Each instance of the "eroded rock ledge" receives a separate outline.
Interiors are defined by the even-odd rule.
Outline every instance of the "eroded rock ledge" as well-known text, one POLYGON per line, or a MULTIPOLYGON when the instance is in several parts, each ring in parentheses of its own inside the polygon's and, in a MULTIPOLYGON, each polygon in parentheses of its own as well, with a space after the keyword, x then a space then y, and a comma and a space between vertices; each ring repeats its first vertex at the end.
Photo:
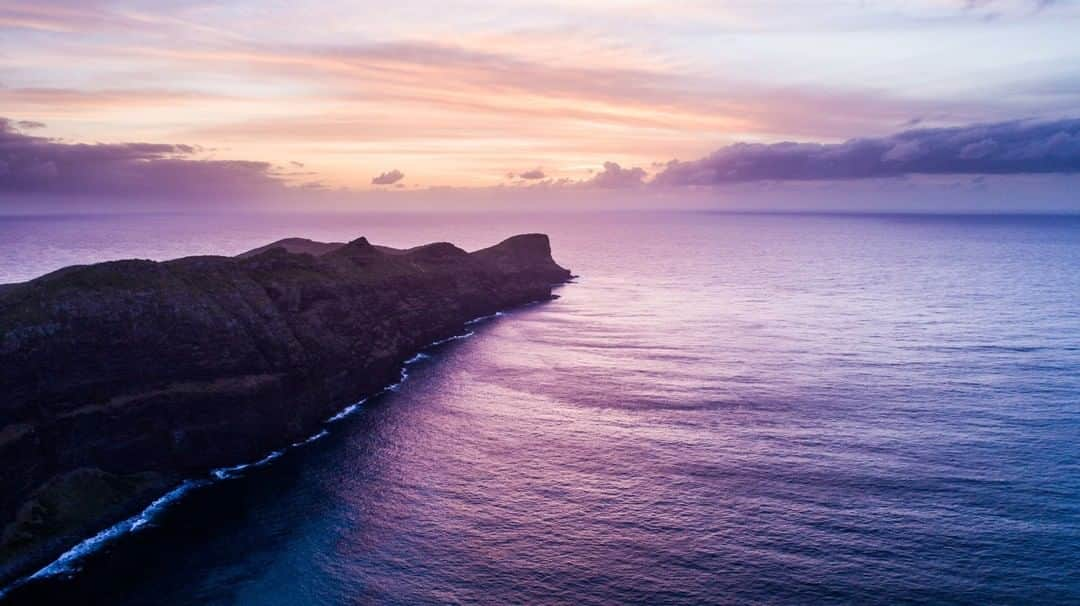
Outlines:
POLYGON ((130 260, 71 267, 0 290, 0 527, 0 585, 45 563, 88 534, 133 513, 180 478, 247 461, 311 434, 330 414, 396 380, 401 363, 425 345, 461 332, 467 320, 526 303, 551 298, 551 287, 570 278, 570 272, 554 263, 545 234, 515 235, 493 247, 470 253, 445 242, 404 250, 373 246, 363 237, 348 243, 319 243, 293 237, 234 257, 191 257, 164 262, 130 260))

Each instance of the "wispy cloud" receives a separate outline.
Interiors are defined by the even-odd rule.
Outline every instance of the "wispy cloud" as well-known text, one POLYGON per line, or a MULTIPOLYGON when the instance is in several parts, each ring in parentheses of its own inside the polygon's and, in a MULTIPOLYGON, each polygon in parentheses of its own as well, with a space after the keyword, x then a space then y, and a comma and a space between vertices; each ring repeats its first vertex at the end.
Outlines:
POLYGON ((175 110, 193 104, 200 104, 238 99, 202 91, 145 88, 87 89, 47 87, 22 87, 18 88, 0 88, 0 101, 9 106, 17 106, 27 111, 81 115, 101 110, 129 109, 143 107, 166 107, 175 110))
POLYGON ((49 135, 87 141, 198 141, 230 157, 282 164, 298 158, 330 185, 370 189, 370 177, 393 165, 408 167, 410 183, 493 186, 529 166, 543 166, 544 178, 520 179, 533 185, 550 180, 587 181, 585 169, 613 159, 623 166, 647 166, 657 159, 698 157, 733 141, 809 140, 833 143, 854 137, 878 137, 918 115, 924 127, 1061 115, 1077 105, 1075 28, 1080 19, 1080 3, 1039 0, 883 0, 879 2, 681 2, 677 11, 661 0, 614 1, 522 0, 507 4, 465 0, 449 7, 439 2, 273 5, 246 0, 224 3, 201 0, 40 0, 0 3, 0 35, 14 52, 0 55, 0 105, 8 115, 30 116, 49 122, 49 135))

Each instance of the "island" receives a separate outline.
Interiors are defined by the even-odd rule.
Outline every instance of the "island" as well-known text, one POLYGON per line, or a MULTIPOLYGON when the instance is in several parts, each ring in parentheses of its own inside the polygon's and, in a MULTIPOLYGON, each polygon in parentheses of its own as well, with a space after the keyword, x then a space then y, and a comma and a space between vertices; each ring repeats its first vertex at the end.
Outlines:
POLYGON ((469 321, 513 307, 553 298, 552 288, 571 279, 571 273, 554 262, 547 235, 526 233, 471 253, 444 242, 404 250, 374 245, 362 237, 347 243, 324 243, 291 237, 234 257, 198 256, 167 261, 127 260, 64 268, 28 282, 0 286, 0 576, 0 587, 42 566, 84 538, 134 514, 184 480, 255 459, 316 433, 335 412, 398 381, 404 362, 428 345, 463 333, 469 321))

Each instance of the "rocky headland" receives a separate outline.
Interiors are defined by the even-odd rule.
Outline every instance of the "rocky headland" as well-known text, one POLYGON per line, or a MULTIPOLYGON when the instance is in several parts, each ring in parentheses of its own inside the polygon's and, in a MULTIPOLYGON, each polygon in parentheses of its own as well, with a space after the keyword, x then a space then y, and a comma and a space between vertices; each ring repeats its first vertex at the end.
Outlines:
POLYGON ((568 280, 571 273, 554 262, 546 235, 527 233, 471 254, 446 242, 404 250, 375 246, 362 237, 349 243, 322 243, 292 237, 235 257, 203 256, 161 262, 129 260, 66 268, 27 282, 0 287, 0 566, 0 586, 43 565, 85 537, 131 515, 186 478, 207 474, 210 469, 247 462, 312 434, 336 411, 397 381, 403 363, 426 345, 461 333, 467 320, 523 304, 552 298, 551 287, 568 280))

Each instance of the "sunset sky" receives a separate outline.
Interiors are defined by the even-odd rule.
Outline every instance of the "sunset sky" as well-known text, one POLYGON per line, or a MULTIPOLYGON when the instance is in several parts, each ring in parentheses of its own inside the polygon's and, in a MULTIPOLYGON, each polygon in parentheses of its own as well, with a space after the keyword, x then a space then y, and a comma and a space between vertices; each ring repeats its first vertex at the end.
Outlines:
POLYGON ((907 178, 920 175, 1013 176, 1071 182, 1080 165, 1080 3, 1066 0, 684 1, 345 2, 315 7, 303 2, 253 2, 43 0, 0 3, 0 137, 0 193, 11 195, 231 190, 351 191, 513 187, 576 188, 704 187, 761 182, 907 178))

